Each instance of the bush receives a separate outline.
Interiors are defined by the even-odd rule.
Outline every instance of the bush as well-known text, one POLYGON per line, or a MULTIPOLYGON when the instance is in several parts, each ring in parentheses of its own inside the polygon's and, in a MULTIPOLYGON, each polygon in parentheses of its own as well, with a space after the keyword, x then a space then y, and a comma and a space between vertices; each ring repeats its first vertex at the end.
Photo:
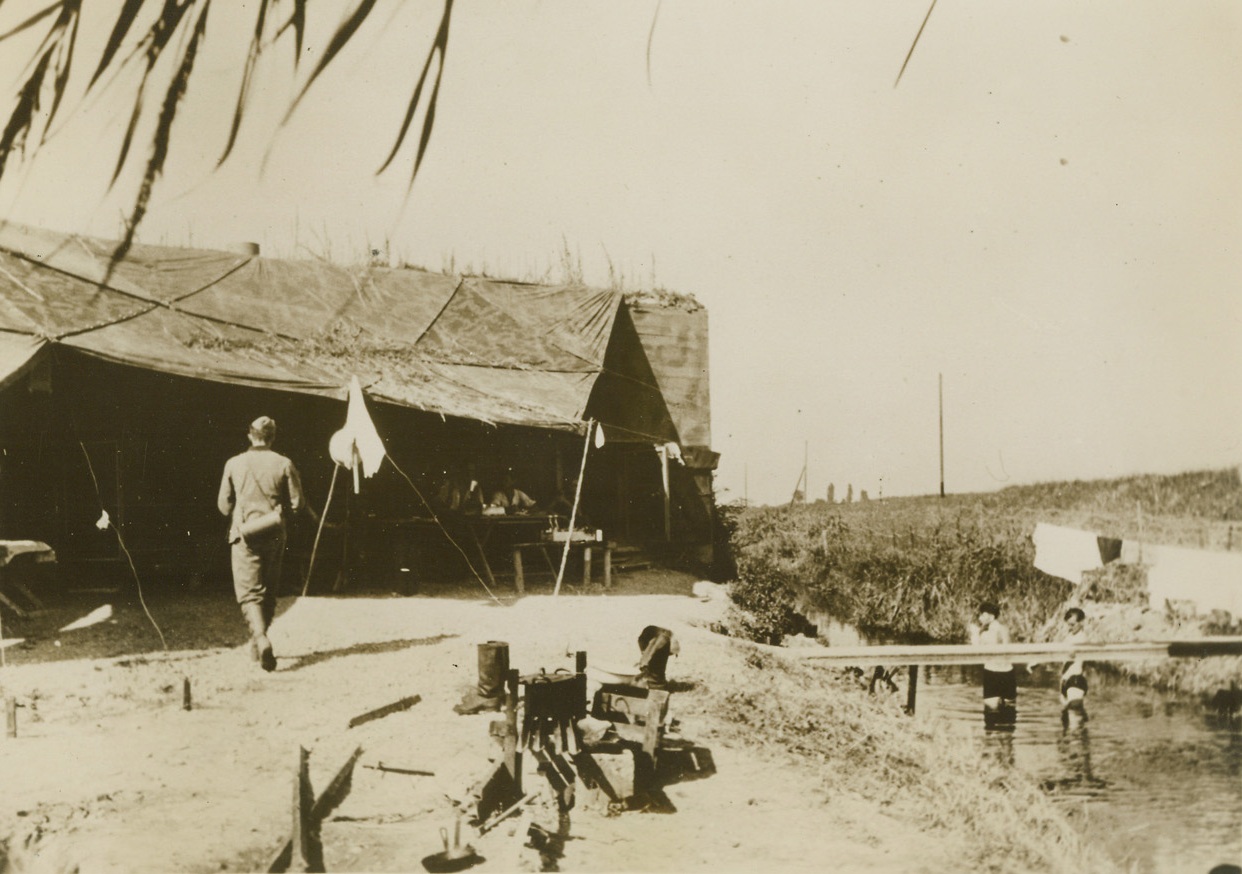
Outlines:
POLYGON ((1018 637, 1028 636, 1062 603, 1071 586, 1035 570, 1030 540, 993 517, 980 515, 979 522, 963 511, 953 516, 902 513, 898 503, 871 502, 866 509, 842 511, 834 505, 747 509, 738 514, 732 542, 738 577, 732 591, 735 603, 751 615, 741 625, 753 639, 770 640, 800 630, 805 624, 798 607, 815 607, 871 636, 884 639, 962 641, 980 600, 994 600, 1004 605, 1005 620, 1018 637))

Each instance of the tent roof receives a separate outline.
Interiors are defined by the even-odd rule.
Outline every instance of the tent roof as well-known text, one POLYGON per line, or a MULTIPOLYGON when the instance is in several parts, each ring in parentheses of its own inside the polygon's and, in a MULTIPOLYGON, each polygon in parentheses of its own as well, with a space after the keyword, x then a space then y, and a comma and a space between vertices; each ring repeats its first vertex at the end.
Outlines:
MULTIPOLYGON (((357 375, 375 399, 436 413, 500 424, 580 429, 594 384, 601 373, 622 298, 618 292, 574 286, 546 286, 447 276, 419 270, 372 267, 353 271, 325 263, 277 260, 221 251, 137 245, 119 263, 111 264, 114 243, 0 222, 0 388, 53 343, 113 362, 199 379, 340 397, 351 375, 357 375)), ((656 440, 677 439, 669 421, 648 436, 656 440)))

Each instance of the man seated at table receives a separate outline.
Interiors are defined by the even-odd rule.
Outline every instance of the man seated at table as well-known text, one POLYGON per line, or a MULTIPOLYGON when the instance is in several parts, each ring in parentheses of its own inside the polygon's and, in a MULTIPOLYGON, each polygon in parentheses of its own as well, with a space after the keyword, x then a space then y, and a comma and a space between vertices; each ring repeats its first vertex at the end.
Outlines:
POLYGON ((469 515, 478 515, 483 509, 482 487, 476 477, 474 464, 467 464, 464 469, 459 465, 451 465, 437 491, 436 500, 439 509, 469 515))
POLYGON ((556 494, 546 505, 540 508, 549 515, 558 517, 561 527, 566 525, 573 514, 576 527, 591 527, 580 503, 575 516, 574 511, 574 505, 578 490, 578 477, 567 478, 556 494))
POLYGON ((536 506, 535 500, 516 486, 512 471, 507 471, 504 477, 502 487, 493 494, 488 508, 501 509, 508 515, 523 514, 528 512, 536 506))

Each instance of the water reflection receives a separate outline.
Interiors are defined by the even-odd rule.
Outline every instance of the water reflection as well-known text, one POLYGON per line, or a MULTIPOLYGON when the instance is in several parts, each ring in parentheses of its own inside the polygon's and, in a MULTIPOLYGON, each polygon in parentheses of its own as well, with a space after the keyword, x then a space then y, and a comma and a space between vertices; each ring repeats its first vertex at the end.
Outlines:
POLYGON ((1058 665, 1018 674, 1022 714, 986 714, 980 726, 980 673, 976 667, 926 668, 920 680, 916 718, 946 722, 977 737, 982 755, 1032 775, 1058 803, 1065 804, 1088 841, 1100 844, 1121 864, 1139 874, 1173 874, 1185 871, 1206 872, 1224 859, 1242 859, 1242 726, 1204 710, 1195 703, 1093 673, 1091 680, 1090 710, 1082 703, 1064 707, 1058 665))

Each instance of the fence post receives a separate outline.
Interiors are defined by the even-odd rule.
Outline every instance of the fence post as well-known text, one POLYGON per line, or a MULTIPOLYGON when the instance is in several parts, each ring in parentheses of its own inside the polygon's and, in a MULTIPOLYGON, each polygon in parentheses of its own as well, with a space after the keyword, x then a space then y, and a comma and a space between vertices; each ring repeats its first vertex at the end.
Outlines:
POLYGON ((310 870, 309 855, 310 846, 311 810, 313 803, 313 793, 310 786, 308 764, 309 752, 299 745, 293 783, 291 849, 290 863, 287 870, 293 872, 305 872, 310 870))

